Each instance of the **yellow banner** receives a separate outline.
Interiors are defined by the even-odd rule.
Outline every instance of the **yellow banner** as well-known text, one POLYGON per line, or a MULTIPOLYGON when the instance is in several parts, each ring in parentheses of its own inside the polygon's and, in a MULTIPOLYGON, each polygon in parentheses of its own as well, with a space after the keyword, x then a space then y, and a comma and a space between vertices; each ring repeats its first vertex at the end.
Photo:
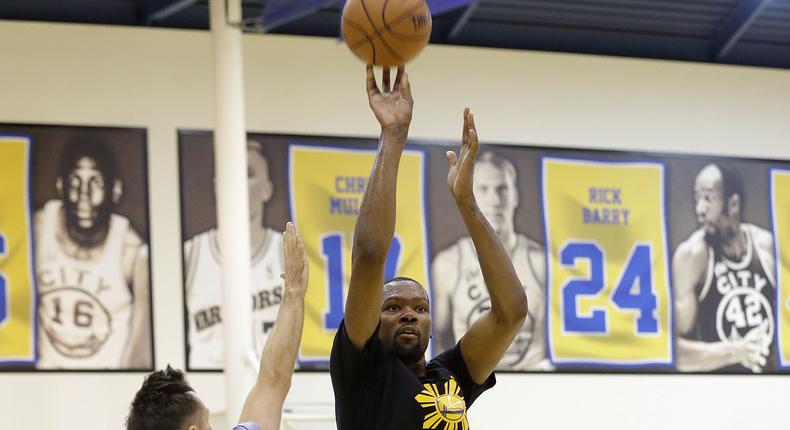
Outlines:
POLYGON ((671 315, 671 299, 668 277, 664 198, 664 169, 662 164, 646 162, 603 162, 545 157, 542 161, 542 191, 548 256, 548 349, 551 360, 558 364, 588 364, 618 366, 669 365, 673 362, 671 315))
MULTIPOLYGON (((306 298, 306 313, 299 362, 303 365, 327 363, 334 335, 342 319, 350 272, 352 239, 358 212, 376 151, 291 144, 289 149, 291 214, 303 238, 310 263, 310 283, 306 298)), ((388 256, 385 277, 404 276, 412 277, 429 289, 425 210, 424 169, 424 152, 405 150, 401 159, 398 183, 395 237, 388 256)))
POLYGON ((775 246, 775 251, 777 259, 777 330, 779 365, 786 368, 790 367, 790 170, 784 170, 772 169, 771 174, 771 201, 775 246))
POLYGON ((29 164, 30 140, 24 137, 0 136, 0 363, 33 363, 35 359, 35 289, 33 271, 31 223, 29 184, 29 164))

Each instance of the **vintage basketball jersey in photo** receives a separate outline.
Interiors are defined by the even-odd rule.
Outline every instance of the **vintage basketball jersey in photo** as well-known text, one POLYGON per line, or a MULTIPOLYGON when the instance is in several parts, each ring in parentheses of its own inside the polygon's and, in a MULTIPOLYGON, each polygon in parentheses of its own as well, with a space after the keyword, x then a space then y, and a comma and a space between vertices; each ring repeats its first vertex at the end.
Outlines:
POLYGON ((101 255, 93 259, 76 259, 65 254, 57 240, 56 233, 62 206, 61 201, 53 200, 46 203, 42 211, 42 220, 40 231, 36 231, 36 268, 39 297, 39 353, 38 368, 55 369, 103 368, 112 369, 120 367, 130 330, 132 301, 131 289, 124 276, 122 258, 123 244, 130 222, 123 216, 112 214, 109 221, 109 228, 101 255))

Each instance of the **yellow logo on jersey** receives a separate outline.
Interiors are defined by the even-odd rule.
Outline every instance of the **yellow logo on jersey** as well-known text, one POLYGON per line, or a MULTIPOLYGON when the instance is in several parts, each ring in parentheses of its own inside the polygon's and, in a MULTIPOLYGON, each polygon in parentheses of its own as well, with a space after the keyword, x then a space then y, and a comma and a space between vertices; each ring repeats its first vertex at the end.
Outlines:
POLYGON ((602 162, 555 158, 543 158, 543 199, 548 257, 548 348, 552 360, 559 364, 601 364, 618 366, 672 364, 671 308, 667 259, 664 202, 664 170, 662 164, 643 162, 602 162))
MULTIPOLYGON (((300 356, 300 365, 323 364, 328 361, 334 336, 342 318, 351 265, 351 251, 355 224, 375 155, 375 150, 350 149, 292 144, 289 149, 290 159, 291 214, 303 237, 311 268, 310 284, 306 297, 306 312, 300 356)), ((428 290, 427 240, 425 234, 427 230, 424 207, 424 152, 406 149, 401 158, 398 181, 395 234, 387 261, 385 277, 407 276, 417 280, 428 290)))
POLYGON ((778 345, 777 349, 780 367, 790 367, 790 170, 783 170, 773 169, 771 173, 771 203, 773 214, 773 229, 777 262, 777 285, 778 301, 776 327, 778 331, 778 345))
POLYGON ((35 359, 35 289, 34 285, 31 236, 28 159, 30 144, 29 139, 21 137, 0 137, 0 216, 0 363, 32 363, 35 359))
POLYGON ((434 409, 426 413, 422 429, 456 430, 459 429, 464 430, 468 430, 468 423, 466 415, 466 404, 464 399, 460 394, 460 387, 452 376, 450 380, 445 382, 443 386, 443 391, 441 393, 437 384, 429 383, 424 384, 424 388, 420 393, 415 396, 415 400, 425 409, 434 409), (439 424, 445 425, 439 429, 439 424))

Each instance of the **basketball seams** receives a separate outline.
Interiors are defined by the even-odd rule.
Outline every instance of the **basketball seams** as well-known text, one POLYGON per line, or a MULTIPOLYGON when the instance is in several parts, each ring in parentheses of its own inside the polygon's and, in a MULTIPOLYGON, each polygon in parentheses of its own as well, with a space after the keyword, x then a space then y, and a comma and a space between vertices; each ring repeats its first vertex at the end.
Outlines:
POLYGON ((383 28, 377 27, 364 0, 359 0, 362 11, 370 25, 372 33, 365 30, 363 25, 356 22, 344 16, 342 22, 358 32, 362 33, 362 37, 358 40, 348 44, 350 49, 354 52, 363 57, 365 56, 358 53, 360 47, 367 43, 372 48, 372 61, 375 65, 377 58, 376 39, 379 40, 383 48, 390 53, 397 63, 405 63, 404 59, 392 46, 384 37, 389 33, 393 39, 406 42, 419 42, 424 39, 425 35, 410 35, 391 30, 391 29, 412 16, 414 12, 425 6, 424 1, 418 1, 408 9, 402 12, 392 20, 388 22, 386 19, 386 11, 390 0, 384 0, 381 9, 381 16, 383 28))
MULTIPOLYGON (((404 12, 392 21, 389 25, 394 26, 399 24, 417 9, 422 6, 422 2, 417 2, 413 7, 404 12)), ((364 33, 368 34, 368 38, 373 41, 377 38, 381 37, 383 33, 373 24, 371 19, 366 9, 365 10, 365 14, 369 21, 374 32, 375 36, 372 36, 366 32, 364 33)), ((352 49, 358 45, 363 43, 366 40, 362 40, 348 45, 352 49)), ((364 0, 360 0, 364 10, 364 0)))
POLYGON ((390 27, 386 19, 386 11, 389 0, 384 0, 384 2, 381 9, 381 19, 384 27, 388 32, 390 29, 390 27))
MULTIPOLYGON (((386 21, 386 10, 389 0, 385 0, 382 8, 381 15, 382 21, 387 31, 394 39, 411 42, 419 42, 425 37, 420 34, 415 35, 411 34, 405 34, 394 30, 393 27, 399 24, 414 12, 414 7, 403 13, 394 19, 391 25, 386 21)), ((419 0, 415 6, 419 7, 423 5, 419 0)))
POLYGON ((376 53, 376 48, 373 40, 367 32, 361 25, 346 17, 343 17, 343 22, 352 28, 358 31, 363 34, 361 40, 353 45, 349 45, 349 47, 352 51, 356 53, 360 46, 362 46, 363 42, 369 42, 372 51, 372 55, 375 63, 376 53))

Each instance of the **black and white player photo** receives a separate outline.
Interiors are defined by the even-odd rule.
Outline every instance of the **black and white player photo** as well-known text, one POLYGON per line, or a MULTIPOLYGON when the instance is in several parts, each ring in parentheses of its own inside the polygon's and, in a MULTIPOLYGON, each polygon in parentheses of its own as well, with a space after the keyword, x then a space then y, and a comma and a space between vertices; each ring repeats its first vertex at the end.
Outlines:
POLYGON ((153 365, 153 345, 149 272, 146 131, 139 129, 51 126, 31 126, 15 127, 30 135, 33 142, 32 180, 33 184, 33 232, 35 240, 35 269, 38 309, 38 358, 35 368, 59 370, 116 370, 121 369, 150 370, 153 365))
MULTIPOLYGON (((180 132, 179 137, 181 172, 183 252, 184 256, 184 281, 187 333, 187 367, 191 370, 221 370, 223 366, 224 335, 222 326, 221 253, 216 217, 213 144, 211 134, 206 132, 180 132)), ((252 297, 252 337, 255 350, 259 356, 272 329, 283 297, 282 263, 282 231, 287 220, 286 143, 269 136, 249 135, 247 143, 247 167, 251 253, 250 293, 252 297)))
MULTIPOLYGON (((474 169, 474 195, 478 205, 507 251, 528 298, 529 313, 522 328, 498 365, 497 370, 522 371, 538 371, 553 370, 546 356, 545 323, 545 274, 546 260, 542 237, 538 175, 539 161, 536 151, 491 146, 477 156, 474 169)), ((432 275, 434 340, 439 351, 451 348, 469 328, 491 305, 473 243, 469 236, 456 234, 467 230, 441 215, 452 211, 436 210, 443 207, 453 208, 452 202, 445 198, 445 185, 435 181, 445 179, 440 175, 431 175, 431 201, 429 214, 434 250, 431 271, 432 275)), ((431 171, 442 171, 440 166, 431 165, 431 171)), ((446 163, 440 153, 436 158, 446 163)))
POLYGON ((671 266, 676 332, 676 368, 682 372, 759 373, 776 371, 775 328, 774 304, 776 287, 773 236, 769 229, 768 179, 767 166, 759 161, 740 161, 723 159, 705 160, 691 158, 669 161, 669 184, 668 188, 671 244, 673 251, 671 266))

